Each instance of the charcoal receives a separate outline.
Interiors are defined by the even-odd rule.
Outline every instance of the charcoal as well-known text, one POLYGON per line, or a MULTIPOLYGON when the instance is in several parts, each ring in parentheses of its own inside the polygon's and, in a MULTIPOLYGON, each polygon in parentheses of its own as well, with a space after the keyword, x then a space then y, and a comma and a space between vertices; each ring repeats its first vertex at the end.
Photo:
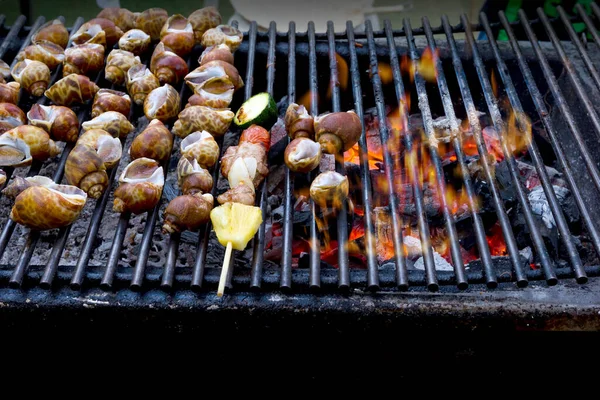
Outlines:
MULTIPOLYGON (((530 191, 528 198, 533 213, 539 216, 548 229, 555 227, 556 223, 549 204, 542 186, 537 186, 530 191)), ((570 191, 564 187, 553 185, 553 189, 559 203, 568 222, 572 224, 579 221, 579 211, 576 206, 570 191)))

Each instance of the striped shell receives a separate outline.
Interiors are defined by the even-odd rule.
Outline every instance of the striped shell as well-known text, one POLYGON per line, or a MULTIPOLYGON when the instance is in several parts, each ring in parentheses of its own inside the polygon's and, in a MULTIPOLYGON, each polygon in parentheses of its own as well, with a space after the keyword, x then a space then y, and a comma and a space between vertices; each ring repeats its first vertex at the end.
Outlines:
POLYGON ((153 90, 161 86, 157 77, 143 64, 132 66, 127 73, 127 80, 126 85, 128 93, 136 104, 142 105, 148 94, 153 90))
POLYGON ((169 17, 167 11, 161 8, 150 8, 140 13, 136 16, 135 23, 135 28, 139 29, 150 35, 152 40, 158 40, 160 37, 160 33, 162 28, 166 22, 169 17))
POLYGON ((75 104, 79 104, 92 99, 99 89, 99 87, 87 77, 83 75, 71 74, 58 81, 47 90, 44 95, 57 105, 68 106, 75 104))
POLYGON ((11 73, 15 81, 19 82, 23 89, 33 96, 38 97, 43 95, 49 84, 51 72, 47 65, 41 62, 26 59, 18 62, 14 67, 11 73))
POLYGON ((84 44, 72 46, 65 51, 65 55, 63 71, 63 76, 67 76, 71 74, 78 74, 90 76, 100 71, 104 65, 104 46, 92 43, 84 43, 84 44))
POLYGON ((123 85, 125 82, 127 77, 127 73, 131 67, 141 64, 140 58, 131 52, 117 49, 113 49, 107 57, 105 71, 105 78, 109 81, 117 85, 123 85))

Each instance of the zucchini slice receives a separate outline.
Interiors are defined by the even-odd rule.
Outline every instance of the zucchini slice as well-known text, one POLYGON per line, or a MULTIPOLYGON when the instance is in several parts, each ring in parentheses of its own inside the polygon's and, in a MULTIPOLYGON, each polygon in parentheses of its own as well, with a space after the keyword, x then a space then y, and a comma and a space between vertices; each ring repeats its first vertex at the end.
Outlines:
POLYGON ((269 93, 263 92, 253 96, 243 103, 235 115, 234 119, 234 123, 241 128, 244 129, 253 124, 256 124, 266 129, 270 129, 276 120, 278 113, 277 106, 273 98, 269 93))

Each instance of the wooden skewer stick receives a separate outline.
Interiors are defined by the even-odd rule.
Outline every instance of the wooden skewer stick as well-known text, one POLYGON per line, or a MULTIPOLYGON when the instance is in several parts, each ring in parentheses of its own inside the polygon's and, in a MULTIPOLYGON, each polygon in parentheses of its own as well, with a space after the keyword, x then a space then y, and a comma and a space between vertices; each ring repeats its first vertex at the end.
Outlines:
POLYGON ((218 297, 222 297, 224 292, 225 286, 227 279, 228 272, 230 267, 230 262, 232 251, 232 243, 227 241, 226 251, 223 263, 222 270, 220 277, 217 294, 218 297))

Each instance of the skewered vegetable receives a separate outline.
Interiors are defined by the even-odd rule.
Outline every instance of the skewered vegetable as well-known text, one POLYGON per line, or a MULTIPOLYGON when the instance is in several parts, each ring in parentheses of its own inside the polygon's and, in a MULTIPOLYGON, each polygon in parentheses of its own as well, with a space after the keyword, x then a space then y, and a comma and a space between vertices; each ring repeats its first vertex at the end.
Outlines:
POLYGON ((270 94, 265 92, 253 96, 242 104, 236 113, 234 119, 234 123, 241 128, 246 128, 253 124, 256 124, 268 129, 270 128, 277 118, 277 106, 274 100, 270 94))

